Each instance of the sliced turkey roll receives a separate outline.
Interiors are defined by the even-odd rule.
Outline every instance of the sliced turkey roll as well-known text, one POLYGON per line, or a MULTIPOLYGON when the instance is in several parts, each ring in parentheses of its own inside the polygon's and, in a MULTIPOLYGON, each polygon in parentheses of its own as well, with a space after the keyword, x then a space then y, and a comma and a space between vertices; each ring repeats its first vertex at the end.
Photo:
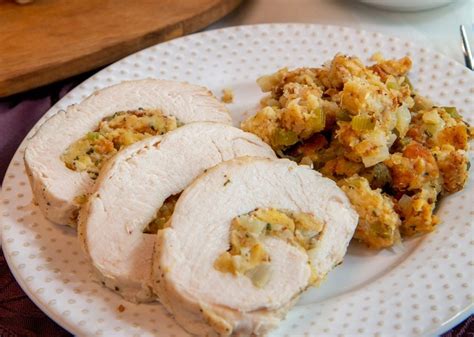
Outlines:
POLYGON ((136 302, 147 301, 153 299, 150 282, 155 235, 150 234, 164 226, 172 211, 178 194, 199 175, 209 168, 223 161, 243 156, 275 157, 273 150, 256 136, 233 127, 218 123, 200 122, 186 125, 163 136, 153 137, 132 145, 120 152, 104 166, 94 188, 94 192, 82 209, 79 215, 78 233, 83 247, 106 286, 120 293, 124 298, 136 302))
POLYGON ((358 217, 342 190, 332 181, 321 176, 318 172, 285 159, 260 159, 247 157, 224 162, 209 170, 185 189, 176 205, 168 227, 158 233, 155 249, 153 273, 154 277, 153 288, 165 306, 188 332, 201 336, 264 335, 280 321, 302 291, 310 285, 320 282, 332 268, 341 262, 358 221, 358 217))
POLYGON ((78 209, 92 185, 103 163, 124 147, 144 138, 165 133, 183 124, 199 121, 210 121, 231 124, 231 119, 225 106, 215 98, 209 90, 203 87, 180 82, 150 79, 125 82, 97 91, 80 103, 68 107, 66 111, 60 111, 44 122, 37 132, 30 140, 25 152, 25 165, 35 199, 46 218, 56 223, 75 226, 78 209))

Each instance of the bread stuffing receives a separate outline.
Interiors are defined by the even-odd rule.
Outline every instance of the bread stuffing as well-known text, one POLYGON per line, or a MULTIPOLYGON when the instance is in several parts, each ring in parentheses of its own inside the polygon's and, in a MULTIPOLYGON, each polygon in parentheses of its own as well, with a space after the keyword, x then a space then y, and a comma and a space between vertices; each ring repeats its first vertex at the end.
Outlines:
POLYGON ((281 156, 309 165, 337 182, 347 194, 360 216, 355 238, 376 249, 389 247, 400 241, 400 238, 433 231, 439 221, 433 213, 439 197, 461 190, 467 180, 469 165, 467 153, 473 133, 455 107, 436 105, 413 88, 408 76, 413 63, 409 57, 388 60, 377 54, 372 65, 366 66, 356 57, 339 54, 320 68, 299 68, 292 70, 284 68, 273 74, 259 78, 257 82, 262 90, 269 94, 261 100, 261 106, 255 115, 242 122, 242 128, 259 136, 271 146, 281 156))

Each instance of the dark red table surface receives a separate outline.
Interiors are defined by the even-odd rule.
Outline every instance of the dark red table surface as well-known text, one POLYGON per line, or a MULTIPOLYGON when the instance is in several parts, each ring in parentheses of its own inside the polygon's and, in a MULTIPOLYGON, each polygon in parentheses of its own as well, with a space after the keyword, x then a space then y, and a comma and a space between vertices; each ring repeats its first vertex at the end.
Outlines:
MULTIPOLYGON (((2 181, 10 161, 19 145, 28 132, 47 110, 70 90, 92 74, 88 73, 77 77, 5 99, 0 99, 0 181, 2 181)), ((22 290, 15 280, 9 269, 2 252, 0 256, 0 337, 46 336, 50 337, 71 336, 68 332, 63 329, 38 309, 22 290)), ((473 315, 453 329, 445 333, 442 337, 474 337, 474 317, 473 315)))

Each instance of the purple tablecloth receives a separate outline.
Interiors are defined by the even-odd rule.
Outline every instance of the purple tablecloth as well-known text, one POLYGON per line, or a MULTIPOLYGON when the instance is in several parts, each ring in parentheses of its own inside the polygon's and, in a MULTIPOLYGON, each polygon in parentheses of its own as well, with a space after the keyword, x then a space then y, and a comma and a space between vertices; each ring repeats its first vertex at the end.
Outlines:
MULTIPOLYGON (((10 161, 17 148, 28 132, 45 112, 58 100, 79 83, 88 78, 91 74, 84 74, 77 77, 9 98, 0 100, 0 181, 2 181, 10 161)), ((14 279, 6 263, 2 252, 0 256, 0 337, 46 336, 50 337, 71 336, 68 332, 61 328, 38 309, 24 293, 14 279)), ((471 316, 455 328, 445 333, 442 337, 474 337, 474 318, 471 316)))

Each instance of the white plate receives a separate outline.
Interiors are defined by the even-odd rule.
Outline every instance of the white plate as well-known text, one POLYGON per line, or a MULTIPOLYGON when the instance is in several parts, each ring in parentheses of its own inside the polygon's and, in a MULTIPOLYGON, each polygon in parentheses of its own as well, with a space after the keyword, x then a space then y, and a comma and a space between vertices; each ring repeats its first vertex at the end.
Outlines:
MULTIPOLYGON (((435 232, 406 242, 406 251, 371 251, 353 244, 343 264, 333 271, 322 286, 306 292, 273 336, 315 335, 320 336, 421 336, 441 332, 466 315, 473 301, 473 247, 472 234, 474 186, 471 179, 464 190, 443 200, 437 212, 442 221, 435 232)), ((101 71, 73 90, 50 110, 41 121, 70 104, 81 100, 95 90, 126 79, 154 77, 187 81, 207 85, 218 97, 224 87, 234 88, 236 101, 230 107, 237 122, 244 117, 242 112, 254 108, 261 94, 255 82, 255 78, 284 66, 318 66, 339 52, 358 55, 366 62, 374 52, 381 51, 392 58, 410 54, 415 63, 411 78, 414 85, 441 105, 456 105, 463 114, 471 113, 474 82, 473 74, 457 63, 417 45, 379 34, 339 27, 295 24, 279 24, 236 27, 193 35, 155 46, 128 57, 101 71)), ((13 158, 3 184, 1 219, 3 226, 3 248, 9 265, 17 280, 33 301, 53 319, 74 334, 97 336, 180 336, 185 334, 165 312, 159 304, 132 305, 94 282, 90 275, 90 269, 71 229, 53 225, 44 219, 33 203, 22 161, 25 141, 13 158), (116 310, 120 303, 127 309, 123 313, 116 310)), ((466 119, 473 122, 471 114, 466 119)))

